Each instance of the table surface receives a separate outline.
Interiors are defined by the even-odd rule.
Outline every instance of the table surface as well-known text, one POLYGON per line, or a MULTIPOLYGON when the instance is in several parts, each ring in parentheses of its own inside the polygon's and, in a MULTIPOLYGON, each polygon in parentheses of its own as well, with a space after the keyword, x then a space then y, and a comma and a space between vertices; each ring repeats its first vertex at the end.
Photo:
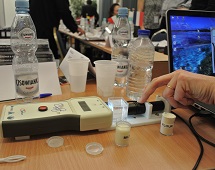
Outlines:
MULTIPOLYGON (((0 165, 0 169, 9 170, 38 170, 42 169, 51 170, 59 170, 81 169, 85 170, 94 169, 98 170, 102 169, 106 170, 115 169, 136 169, 134 170, 143 169, 192 169, 197 159, 200 152, 199 146, 196 140, 188 128, 180 119, 176 118, 173 136, 165 136, 159 133, 160 124, 155 124, 136 127, 132 127, 129 146, 125 147, 119 147, 115 145, 114 140, 115 130, 102 132, 94 131, 80 132, 72 131, 32 136, 31 139, 22 141, 16 141, 11 138, 0 138, 0 157, 6 157, 12 155, 26 155, 27 159, 23 161, 15 163, 5 163, 0 165), (85 150, 85 145, 91 142, 98 142, 104 147, 104 151, 100 155, 94 156, 87 154, 85 150), (50 148, 45 141, 52 136, 60 136, 64 138, 64 145, 58 148, 50 148)), ((65 100, 71 98, 87 96, 97 96, 95 79, 87 82, 86 92, 80 93, 71 93, 69 85, 62 85, 62 95, 47 97, 49 98, 39 99, 40 102, 65 100)), ((206 138, 215 143, 215 137, 214 133, 215 127, 215 119, 194 118, 193 124, 197 131, 206 138)), ((206 144, 204 144, 205 151, 201 162, 199 166, 199 169, 215 168, 215 148, 206 144)), ((187 120, 190 115, 192 115, 193 111, 186 109, 176 109, 175 112, 179 114, 187 120)), ((125 97, 125 88, 114 88, 115 96, 123 96, 127 100, 129 99, 125 97)), ((157 94, 161 95, 164 87, 160 87, 149 99, 149 101, 154 101, 157 94)), ((6 104, 15 104, 11 101, 6 103, 0 103, 0 110, 6 104)), ((108 98, 101 98, 106 102, 108 98)))
MULTIPOLYGON (((106 47, 105 45, 105 41, 92 41, 86 40, 82 37, 77 34, 78 33, 73 33, 71 32, 67 29, 60 28, 59 30, 60 32, 65 34, 73 38, 77 39, 82 42, 89 45, 101 50, 109 54, 111 54, 112 50, 111 51, 111 47, 106 47)), ((162 53, 156 52, 155 53, 154 60, 155 62, 160 61, 164 61, 164 62, 168 61, 168 56, 162 53)))

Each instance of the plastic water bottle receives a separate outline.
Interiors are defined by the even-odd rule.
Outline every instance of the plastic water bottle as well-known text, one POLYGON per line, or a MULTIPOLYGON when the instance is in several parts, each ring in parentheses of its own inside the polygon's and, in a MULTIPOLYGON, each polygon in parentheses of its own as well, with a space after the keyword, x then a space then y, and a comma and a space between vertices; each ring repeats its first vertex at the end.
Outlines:
POLYGON ((134 31, 134 26, 133 19, 130 17, 128 18, 131 30, 131 39, 133 39, 134 35, 133 37, 134 31))
POLYGON ((93 16, 91 17, 90 18, 90 32, 92 32, 93 33, 95 25, 95 17, 93 16))
POLYGON ((11 28, 11 37, 10 41, 11 43, 11 47, 15 55, 12 62, 12 66, 14 74, 15 81, 16 99, 22 98, 24 102, 31 102, 33 98, 39 95, 39 90, 38 67, 38 61, 35 55, 37 48, 37 39, 36 30, 33 22, 28 12, 29 10, 29 4, 28 0, 16 0, 15 2, 16 10, 16 14, 13 21, 11 28))
POLYGON ((89 23, 88 18, 85 18, 84 30, 85 32, 89 32, 89 23))
POLYGON ((112 60, 116 61, 119 63, 117 68, 117 72, 115 82, 115 86, 124 87, 126 84, 126 78, 128 70, 128 45, 131 39, 131 30, 130 25, 128 19, 128 8, 119 8, 118 13, 118 18, 117 22, 114 26, 112 33, 112 38, 114 46, 113 48, 112 46, 112 54, 111 56, 112 60))
POLYGON ((103 32, 104 31, 106 26, 107 26, 107 23, 106 18, 103 18, 102 22, 101 31, 103 32))
POLYGON ((141 97, 143 88, 151 81, 152 73, 154 58, 154 47, 151 41, 148 36, 149 36, 150 32, 149 30, 138 30, 138 38, 129 45, 129 66, 127 78, 127 82, 126 93, 129 98, 136 101, 141 97))

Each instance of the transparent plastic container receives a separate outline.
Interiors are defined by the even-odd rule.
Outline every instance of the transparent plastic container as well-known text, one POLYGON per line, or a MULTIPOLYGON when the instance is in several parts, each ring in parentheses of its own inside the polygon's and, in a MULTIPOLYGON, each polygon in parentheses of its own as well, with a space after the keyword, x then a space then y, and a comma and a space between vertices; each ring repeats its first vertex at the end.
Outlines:
POLYGON ((112 49, 111 59, 118 62, 117 72, 115 82, 115 86, 122 87, 126 86, 126 78, 128 70, 128 45, 131 39, 131 30, 130 25, 128 19, 128 8, 119 8, 118 15, 119 16, 117 22, 117 24, 116 22, 112 31, 112 39, 114 46, 112 49))
POLYGON ((122 120, 126 120, 128 115, 128 103, 121 97, 112 97, 108 98, 108 104, 109 108, 113 111, 113 122, 116 122, 122 120))
POLYGON ((15 84, 15 89, 16 93, 15 96, 16 100, 21 99, 25 102, 31 102, 33 98, 39 95, 39 89, 38 66, 38 61, 35 55, 38 46, 37 41, 36 29, 30 15, 28 14, 29 8, 29 2, 26 0, 16 0, 15 2, 16 10, 16 14, 13 21, 11 28, 11 40, 10 38, 11 47, 15 55, 12 62, 12 66, 14 74, 15 84))
POLYGON ((150 32, 149 30, 138 30, 138 38, 130 43, 129 48, 129 65, 127 79, 126 93, 128 97, 132 100, 133 100, 137 101, 142 95, 143 88, 151 81, 154 58, 154 54, 155 50, 153 45, 151 41, 148 36, 150 32))

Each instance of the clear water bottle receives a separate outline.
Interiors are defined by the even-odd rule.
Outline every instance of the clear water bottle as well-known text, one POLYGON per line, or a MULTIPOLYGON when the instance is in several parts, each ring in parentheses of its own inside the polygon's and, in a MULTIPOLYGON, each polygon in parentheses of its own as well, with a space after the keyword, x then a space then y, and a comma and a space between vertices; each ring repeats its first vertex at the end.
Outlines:
POLYGON ((39 95, 39 91, 38 68, 38 61, 35 55, 37 48, 37 41, 36 30, 33 22, 28 12, 29 10, 29 4, 28 0, 16 0, 15 2, 16 10, 16 14, 13 21, 11 28, 11 40, 10 38, 11 47, 15 55, 12 62, 12 66, 14 74, 15 81, 16 99, 21 99, 25 102, 31 102, 33 98, 39 95))
POLYGON ((90 32, 92 32, 93 33, 95 25, 95 17, 93 16, 91 17, 90 18, 90 32))
POLYGON ((85 32, 89 32, 89 23, 88 18, 85 18, 84 29, 85 32))
POLYGON ((111 59, 118 62, 117 72, 115 82, 115 86, 124 87, 126 84, 126 78, 128 70, 128 45, 131 39, 131 30, 130 25, 128 19, 128 8, 119 8, 118 13, 118 18, 117 22, 114 26, 112 33, 112 38, 114 46, 112 49, 111 59))
POLYGON ((104 31, 106 26, 107 26, 107 23, 106 18, 103 18, 102 22, 101 31, 103 32, 104 31))
POLYGON ((130 17, 128 18, 131 29, 131 39, 135 38, 134 37, 134 26, 133 19, 134 18, 130 17))
POLYGON ((155 50, 153 45, 151 41, 148 36, 149 36, 150 32, 149 30, 138 30, 138 38, 129 45, 129 66, 127 78, 127 82, 126 93, 129 98, 136 101, 141 97, 143 88, 151 81, 154 58, 154 52, 155 50))

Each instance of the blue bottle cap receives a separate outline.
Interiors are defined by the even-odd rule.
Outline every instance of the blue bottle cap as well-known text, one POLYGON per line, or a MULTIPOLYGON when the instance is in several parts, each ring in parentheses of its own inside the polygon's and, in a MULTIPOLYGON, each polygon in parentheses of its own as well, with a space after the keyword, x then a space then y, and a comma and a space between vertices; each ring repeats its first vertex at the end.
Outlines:
POLYGON ((122 7, 118 9, 118 15, 120 16, 124 16, 128 15, 128 8, 124 7, 122 7))
POLYGON ((29 11, 29 0, 16 0, 15 3, 16 11, 20 11, 24 10, 25 11, 29 11))
POLYGON ((143 30, 139 29, 138 31, 138 35, 145 35, 149 36, 150 32, 150 30, 143 30))

